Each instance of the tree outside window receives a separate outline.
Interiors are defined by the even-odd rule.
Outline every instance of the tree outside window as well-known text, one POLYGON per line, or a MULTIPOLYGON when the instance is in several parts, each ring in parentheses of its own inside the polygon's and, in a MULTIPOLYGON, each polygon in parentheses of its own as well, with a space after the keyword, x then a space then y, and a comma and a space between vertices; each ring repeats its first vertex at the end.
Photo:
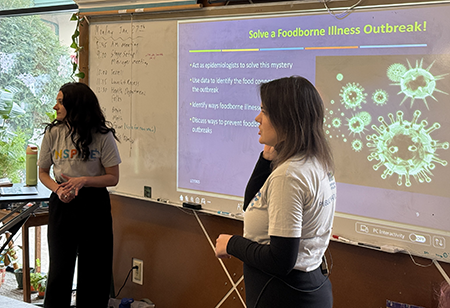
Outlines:
MULTIPOLYGON (((40 146, 44 125, 50 121, 54 115, 53 108, 56 96, 61 85, 72 80, 71 48, 69 48, 71 41, 71 36, 75 29, 76 23, 69 20, 73 12, 7 17, 0 18, 0 177, 8 177, 14 182, 24 182, 25 152, 27 144, 31 143, 40 146)), ((0 10, 7 10, 20 3, 23 7, 32 6, 33 1, 27 0, 9 0, 0 2, 0 10)))

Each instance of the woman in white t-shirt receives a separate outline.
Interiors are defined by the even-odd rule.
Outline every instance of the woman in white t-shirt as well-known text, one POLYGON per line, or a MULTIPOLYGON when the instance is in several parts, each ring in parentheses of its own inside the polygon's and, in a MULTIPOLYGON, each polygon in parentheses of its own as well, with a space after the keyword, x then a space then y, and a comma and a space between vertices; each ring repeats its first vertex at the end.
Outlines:
POLYGON ((261 105, 261 112, 255 119, 259 124, 259 142, 266 145, 247 186, 246 196, 251 192, 255 198, 245 205, 246 211, 244 217, 244 236, 220 234, 216 241, 216 256, 220 258, 236 257, 244 262, 244 275, 246 290, 246 300, 248 308, 277 307, 287 308, 291 307, 326 308, 332 307, 332 293, 331 284, 321 267, 322 261, 330 239, 336 200, 336 187, 333 175, 333 163, 331 151, 326 139, 323 127, 324 109, 320 95, 312 84, 303 77, 294 76, 271 81, 260 85, 261 105))
POLYGON ((39 177, 42 183, 52 191, 49 203, 48 239, 50 258, 50 262, 44 308, 61 308, 70 307, 72 296, 75 262, 78 255, 77 290, 77 308, 88 307, 107 307, 111 285, 113 244, 111 206, 107 187, 117 185, 119 178, 119 165, 121 161, 115 140, 115 131, 105 119, 96 96, 87 85, 80 83, 69 83, 62 86, 57 96, 54 108, 57 114, 56 119, 46 127, 39 157, 39 177), (50 169, 53 165, 53 179, 50 175, 50 169))

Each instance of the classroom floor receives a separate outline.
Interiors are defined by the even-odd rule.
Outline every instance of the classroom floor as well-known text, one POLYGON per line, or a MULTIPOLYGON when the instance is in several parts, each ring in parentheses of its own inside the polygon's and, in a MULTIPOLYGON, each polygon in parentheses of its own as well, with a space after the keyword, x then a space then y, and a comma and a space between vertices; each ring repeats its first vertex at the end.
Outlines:
POLYGON ((36 307, 36 305, 13 299, 8 297, 2 296, 0 294, 0 307, 17 308, 29 308, 36 307))

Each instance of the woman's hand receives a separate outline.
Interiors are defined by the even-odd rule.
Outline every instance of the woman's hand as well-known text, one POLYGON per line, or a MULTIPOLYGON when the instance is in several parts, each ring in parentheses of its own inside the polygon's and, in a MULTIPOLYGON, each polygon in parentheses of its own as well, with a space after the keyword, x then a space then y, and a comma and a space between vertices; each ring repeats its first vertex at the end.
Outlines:
POLYGON ((46 187, 54 192, 62 202, 67 203, 68 203, 73 200, 75 196, 71 191, 70 189, 65 188, 65 184, 59 184, 53 180, 50 176, 49 171, 50 173, 50 168, 45 168, 39 167, 39 178, 40 180, 46 187))
POLYGON ((73 195, 74 197, 77 196, 80 189, 83 188, 86 182, 86 178, 84 177, 70 177, 63 174, 61 174, 62 177, 67 180, 67 181, 59 185, 65 190, 63 191, 68 191, 68 193, 73 195))
POLYGON ((229 241, 229 240, 232 236, 233 235, 224 234, 220 234, 218 238, 216 239, 216 243, 215 254, 217 258, 230 258, 232 257, 228 254, 227 253, 227 245, 229 241))
POLYGON ((70 202, 75 198, 75 194, 71 190, 64 188, 63 184, 60 184, 56 190, 55 192, 58 196, 61 201, 65 203, 69 203, 70 202))

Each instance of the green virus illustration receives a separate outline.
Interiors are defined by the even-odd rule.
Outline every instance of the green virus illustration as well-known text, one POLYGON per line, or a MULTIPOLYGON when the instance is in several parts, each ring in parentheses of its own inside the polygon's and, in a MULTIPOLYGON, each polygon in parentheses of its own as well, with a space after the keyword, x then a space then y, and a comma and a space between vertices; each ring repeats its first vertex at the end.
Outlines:
POLYGON ((363 146, 363 144, 361 140, 360 139, 356 139, 351 142, 352 149, 356 152, 360 152, 362 150, 363 146))
POLYGON ((353 115, 349 120, 347 117, 347 125, 350 132, 354 137, 356 134, 360 135, 366 130, 365 126, 365 121, 357 114, 358 115, 353 115))
POLYGON ((342 122, 340 118, 337 117, 333 119, 332 122, 333 127, 338 128, 342 125, 342 122))
POLYGON ((336 75, 336 79, 339 81, 342 81, 343 79, 343 74, 340 73, 336 75))
POLYGON ((363 122, 365 127, 366 126, 370 124, 372 120, 372 116, 368 112, 364 111, 357 113, 357 117, 360 118, 363 122))
POLYGON ((395 64, 390 65, 388 69, 387 70, 387 76, 391 81, 395 82, 399 82, 404 74, 407 72, 407 68, 402 64, 398 63, 393 63, 395 64))
POLYGON ((416 67, 413 68, 407 59, 409 69, 403 74, 398 82, 391 85, 398 85, 402 89, 397 93, 399 94, 403 93, 405 96, 400 104, 401 106, 408 97, 411 98, 411 108, 416 99, 422 99, 428 110, 429 108, 426 99, 427 97, 431 97, 436 101, 438 100, 433 96, 433 92, 435 91, 449 95, 447 93, 442 91, 436 88, 436 81, 443 79, 447 74, 437 76, 433 76, 430 72, 430 70, 433 65, 435 61, 426 69, 422 68, 423 63, 423 59, 421 59, 420 64, 416 59, 416 67))
POLYGON ((345 87, 344 85, 340 91, 341 101, 341 102, 345 107, 347 109, 351 109, 356 110, 356 108, 362 108, 361 105, 362 103, 366 103, 366 99, 367 93, 364 93, 364 88, 357 83, 353 82, 354 83, 347 83, 345 87))
POLYGON ((367 157, 369 161, 375 160, 379 162, 373 166, 373 170, 378 170, 383 164, 386 168, 380 178, 385 179, 395 173, 398 175, 397 185, 401 187, 404 176, 405 180, 405 186, 410 187, 411 185, 410 176, 412 176, 420 183, 431 182, 429 175, 432 175, 431 170, 435 169, 435 163, 439 163, 443 166, 447 166, 447 161, 438 158, 436 151, 440 149, 448 150, 449 146, 448 142, 439 143, 430 136, 433 131, 440 128, 440 123, 435 123, 428 129, 424 128, 429 124, 425 119, 417 124, 417 120, 422 113, 418 109, 414 113, 412 121, 410 122, 403 119, 403 112, 397 111, 396 121, 391 113, 387 114, 391 121, 390 125, 385 122, 383 117, 379 117, 380 126, 372 125, 372 127, 378 134, 369 135, 365 137, 368 141, 367 146, 371 148, 372 153, 367 157))
POLYGON ((379 106, 385 105, 387 102, 389 97, 387 92, 381 89, 377 89, 372 95, 372 99, 375 104, 379 106))

